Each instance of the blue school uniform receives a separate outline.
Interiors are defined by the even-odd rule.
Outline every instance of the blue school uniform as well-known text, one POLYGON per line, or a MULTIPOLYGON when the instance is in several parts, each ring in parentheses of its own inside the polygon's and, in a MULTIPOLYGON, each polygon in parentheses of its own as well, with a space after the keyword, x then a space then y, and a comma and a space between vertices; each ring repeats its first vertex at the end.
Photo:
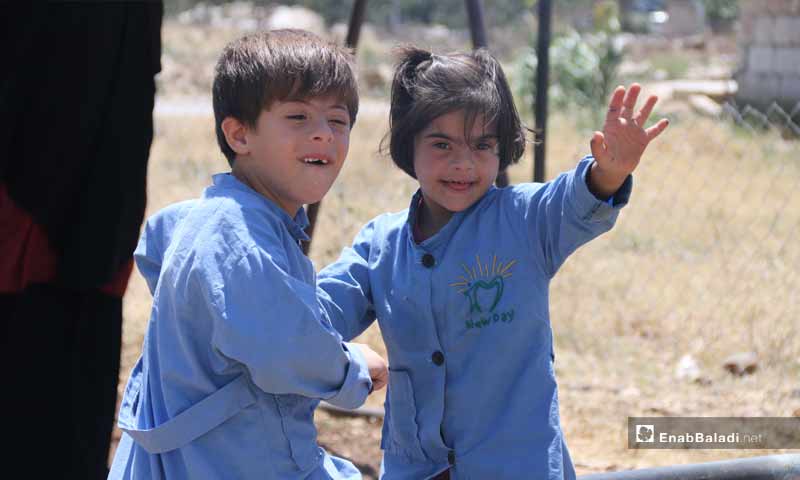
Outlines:
POLYGON ((172 205, 149 219, 134 257, 155 298, 141 356, 129 378, 119 413, 119 427, 124 431, 108 478, 119 479, 360 479, 360 474, 350 462, 327 455, 317 444, 313 415, 320 398, 347 409, 361 405, 372 386, 365 360, 358 347, 343 342, 320 307, 316 296, 314 268, 297 244, 308 221, 302 208, 295 219, 229 174, 216 175, 201 199, 172 205))
POLYGON ((377 318, 388 352, 390 374, 382 439, 384 479, 428 478, 450 467, 452 479, 570 479, 576 477, 560 425, 548 300, 549 281, 573 250, 612 227, 620 208, 627 203, 632 184, 630 176, 610 202, 602 202, 589 192, 585 178, 593 159, 586 156, 575 169, 545 184, 523 184, 501 189, 493 187, 469 209, 454 214, 448 223, 435 235, 418 244, 412 238, 421 193, 417 192, 408 211, 380 216, 366 225, 337 261, 320 272, 317 285, 327 293, 320 295, 333 323, 346 339, 356 337, 377 318))

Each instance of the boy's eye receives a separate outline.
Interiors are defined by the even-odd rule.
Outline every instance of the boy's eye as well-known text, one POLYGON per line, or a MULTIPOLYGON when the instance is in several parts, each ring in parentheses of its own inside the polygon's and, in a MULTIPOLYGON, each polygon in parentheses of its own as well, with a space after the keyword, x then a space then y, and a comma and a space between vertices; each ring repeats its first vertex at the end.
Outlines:
POLYGON ((444 150, 448 150, 450 149, 450 145, 448 143, 444 142, 437 142, 433 144, 433 146, 434 148, 444 150))
POLYGON ((338 125, 346 126, 350 123, 348 121, 341 119, 331 119, 330 121, 338 125))
POLYGON ((287 116, 288 119, 295 120, 304 120, 306 119, 306 115, 302 114, 294 114, 296 115, 291 115, 287 116))

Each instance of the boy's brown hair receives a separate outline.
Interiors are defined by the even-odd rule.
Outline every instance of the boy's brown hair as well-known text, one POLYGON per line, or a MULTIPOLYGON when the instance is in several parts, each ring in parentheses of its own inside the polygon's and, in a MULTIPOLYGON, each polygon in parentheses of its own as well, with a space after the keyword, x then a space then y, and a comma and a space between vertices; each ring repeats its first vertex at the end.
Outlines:
POLYGON ((264 32, 246 36, 232 42, 225 47, 216 65, 213 86, 213 106, 215 118, 215 128, 218 144, 232 167, 236 155, 227 143, 221 127, 222 121, 228 117, 233 117, 253 128, 262 110, 269 109, 274 101, 287 101, 322 96, 335 96, 348 107, 351 129, 356 119, 359 102, 353 57, 350 50, 326 41, 307 31, 291 29, 264 32))

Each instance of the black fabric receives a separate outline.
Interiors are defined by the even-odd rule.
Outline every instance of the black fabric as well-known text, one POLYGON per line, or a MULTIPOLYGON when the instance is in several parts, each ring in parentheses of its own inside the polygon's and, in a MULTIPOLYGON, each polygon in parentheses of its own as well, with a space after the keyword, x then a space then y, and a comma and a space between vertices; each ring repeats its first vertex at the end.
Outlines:
POLYGON ((154 76, 160 69, 160 32, 163 9, 161 2, 51 2, 25 1, 4 3, 0 23, 0 41, 5 54, 0 72, 0 183, 7 185, 10 198, 43 227, 59 259, 56 283, 27 286, 23 292, 0 295, 0 356, 4 370, 2 395, 4 436, 12 446, 3 457, 5 470, 25 478, 99 479, 107 477, 107 460, 116 404, 121 340, 121 299, 101 293, 96 288, 107 283, 131 258, 145 209, 146 165, 153 134, 152 115, 155 89, 154 76))
POLYGON ((66 2, 13 2, 4 9, 0 27, 0 36, 8 54, 0 79, 0 103, 3 109, 0 142, 5 150, 0 156, 0 181, 7 184, 10 197, 43 227, 59 258, 58 284, 79 289, 95 288, 108 282, 133 253, 144 213, 146 197, 146 165, 153 133, 152 116, 155 89, 154 74, 160 70, 160 31, 163 7, 160 2, 106 2, 88 3, 66 2))
POLYGON ((116 405, 121 342, 122 300, 96 291, 81 292, 52 285, 31 285, 22 293, 0 295, 3 328, 0 352, 7 382, 3 389, 3 427, 10 450, 4 454, 4 469, 25 478, 106 479, 109 447, 116 405))

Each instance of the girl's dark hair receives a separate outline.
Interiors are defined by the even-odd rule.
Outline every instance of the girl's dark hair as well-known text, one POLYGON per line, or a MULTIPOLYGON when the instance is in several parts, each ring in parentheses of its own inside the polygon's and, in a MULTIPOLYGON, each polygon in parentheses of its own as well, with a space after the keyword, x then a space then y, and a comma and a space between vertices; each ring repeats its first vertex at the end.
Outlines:
POLYGON ((217 141, 229 164, 233 164, 235 153, 228 144, 222 131, 221 124, 226 117, 233 117, 254 128, 262 110, 269 108, 274 101, 298 100, 310 97, 333 95, 342 100, 348 108, 351 126, 355 123, 359 102, 356 77, 353 70, 353 58, 350 50, 326 41, 307 31, 291 29, 269 31, 246 36, 234 41, 225 47, 216 65, 213 86, 213 103, 217 141))
POLYGON ((440 55, 415 47, 405 47, 400 50, 399 62, 396 68, 391 89, 390 130, 388 134, 390 155, 396 165, 415 179, 413 152, 415 136, 441 115, 460 110, 465 112, 465 138, 469 141, 468 135, 474 121, 480 116, 488 123, 495 122, 498 138, 499 167, 501 171, 512 163, 516 163, 524 153, 526 140, 525 130, 518 115, 509 86, 500 64, 486 49, 479 49, 469 53, 459 53, 440 55))

